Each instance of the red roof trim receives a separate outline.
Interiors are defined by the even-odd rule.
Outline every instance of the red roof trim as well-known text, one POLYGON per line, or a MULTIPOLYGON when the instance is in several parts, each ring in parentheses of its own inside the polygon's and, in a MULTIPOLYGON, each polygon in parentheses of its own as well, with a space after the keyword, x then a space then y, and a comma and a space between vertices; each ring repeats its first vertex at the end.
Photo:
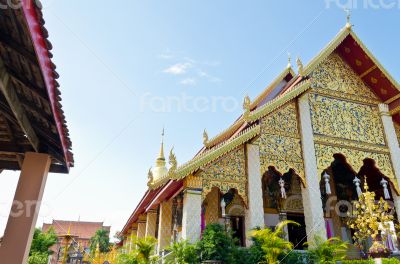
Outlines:
POLYGON ((163 201, 170 199, 172 195, 176 193, 177 191, 183 187, 183 182, 182 180, 178 181, 174 181, 170 180, 158 193, 148 206, 146 208, 146 212, 151 209, 153 209, 157 206, 163 201))
POLYGON ((64 118, 60 115, 61 109, 57 104, 59 104, 57 98, 54 74, 55 74, 53 69, 45 39, 43 36, 42 26, 40 22, 40 18, 38 17, 36 4, 31 0, 22 0, 22 7, 33 44, 40 66, 45 82, 55 122, 64 154, 66 165, 68 169, 73 165, 73 163, 68 150, 68 143, 64 129, 64 118))

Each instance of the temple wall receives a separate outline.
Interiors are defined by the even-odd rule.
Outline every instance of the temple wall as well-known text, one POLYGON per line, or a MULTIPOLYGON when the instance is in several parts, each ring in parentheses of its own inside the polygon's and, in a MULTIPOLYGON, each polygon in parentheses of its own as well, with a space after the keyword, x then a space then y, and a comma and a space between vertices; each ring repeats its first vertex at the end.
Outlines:
POLYGON ((399 146, 400 148, 400 125, 396 124, 395 125, 395 131, 396 133, 399 146))
POLYGON ((202 194, 203 201, 207 196, 211 192, 213 187, 217 187, 223 193, 227 192, 233 188, 237 190, 239 195, 241 196, 247 206, 247 191, 246 160, 244 147, 243 145, 228 153, 222 157, 215 161, 201 168, 201 172, 196 175, 201 178, 203 191, 202 194))
POLYGON ((274 166, 279 172, 284 173, 288 171, 292 168, 300 176, 305 184, 304 171, 300 134, 299 130, 298 113, 296 103, 292 101, 265 117, 261 121, 261 131, 259 139, 257 141, 260 147, 260 154, 261 176, 267 171, 269 166, 274 166))
POLYGON ((378 105, 380 102, 370 88, 366 86, 362 80, 344 61, 339 55, 332 53, 311 75, 313 92, 309 94, 309 100, 318 171, 319 177, 323 170, 330 166, 333 159, 333 154, 340 153, 346 156, 348 162, 356 172, 361 168, 364 158, 370 158, 374 159, 378 168, 387 176, 394 179, 394 174, 389 149, 386 142, 384 129, 378 105))
POLYGON ((206 199, 205 200, 206 205, 205 208, 205 220, 206 224, 214 223, 218 223, 219 221, 220 201, 219 191, 217 188, 213 188, 211 192, 209 192, 206 199))

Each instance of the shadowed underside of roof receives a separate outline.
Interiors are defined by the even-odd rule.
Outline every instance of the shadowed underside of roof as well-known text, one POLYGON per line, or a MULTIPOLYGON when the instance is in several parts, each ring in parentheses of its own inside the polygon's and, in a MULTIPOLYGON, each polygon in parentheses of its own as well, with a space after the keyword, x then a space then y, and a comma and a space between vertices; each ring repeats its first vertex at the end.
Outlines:
MULTIPOLYGON (((52 55, 50 51, 52 47, 51 43, 47 40, 48 34, 44 26, 44 22, 40 8, 35 4, 39 1, 21 0, 18 8, 0 8, 0 77, 1 81, 0 106, 0 169, 20 170, 25 152, 31 151, 51 154, 52 159, 51 172, 68 172, 73 165, 73 156, 70 151, 71 143, 68 130, 60 101, 59 83, 55 80, 59 77, 55 70, 56 66, 51 61, 52 55)), ((1 6, 8 6, 8 0, 0 0, 1 6)))

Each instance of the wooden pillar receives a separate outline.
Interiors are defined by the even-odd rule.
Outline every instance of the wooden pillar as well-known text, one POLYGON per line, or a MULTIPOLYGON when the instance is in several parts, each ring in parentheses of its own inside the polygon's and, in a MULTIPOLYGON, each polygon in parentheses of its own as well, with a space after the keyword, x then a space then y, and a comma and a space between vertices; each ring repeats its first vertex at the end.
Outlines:
POLYGON ((169 246, 171 242, 172 220, 172 205, 173 203, 172 198, 171 200, 165 201, 160 204, 159 224, 158 233, 158 253, 159 253, 168 246, 169 246))
POLYGON ((47 177, 51 162, 49 154, 32 153, 30 152, 25 155, 13 203, 4 234, 3 241, 0 250, 0 257, 1 263, 14 264, 21 264, 26 263, 32 241, 33 233, 37 219, 47 177))

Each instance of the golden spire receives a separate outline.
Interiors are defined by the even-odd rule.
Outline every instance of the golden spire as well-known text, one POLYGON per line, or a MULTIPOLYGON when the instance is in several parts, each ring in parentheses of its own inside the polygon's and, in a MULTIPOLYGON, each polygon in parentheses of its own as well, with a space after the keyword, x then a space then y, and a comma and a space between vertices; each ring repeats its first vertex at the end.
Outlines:
POLYGON ((352 25, 350 21, 351 15, 351 10, 347 8, 344 9, 344 10, 346 13, 346 26, 345 24, 346 29, 351 29, 352 27, 352 25))
POLYGON ((163 128, 161 136, 162 136, 160 150, 159 157, 158 155, 157 162, 158 160, 162 161, 165 161, 164 151, 164 147, 163 143, 164 139, 164 128, 163 128))
POLYGON ((292 64, 291 66, 291 55, 288 51, 287 56, 288 54, 288 61, 287 68, 291 68, 292 64))
POLYGON ((365 178, 364 183, 364 191, 367 192, 368 192, 369 187, 368 186, 367 182, 367 178, 365 175, 365 177, 364 180, 365 178))
POLYGON ((70 223, 68 228, 67 235, 71 235, 71 223, 70 223))

